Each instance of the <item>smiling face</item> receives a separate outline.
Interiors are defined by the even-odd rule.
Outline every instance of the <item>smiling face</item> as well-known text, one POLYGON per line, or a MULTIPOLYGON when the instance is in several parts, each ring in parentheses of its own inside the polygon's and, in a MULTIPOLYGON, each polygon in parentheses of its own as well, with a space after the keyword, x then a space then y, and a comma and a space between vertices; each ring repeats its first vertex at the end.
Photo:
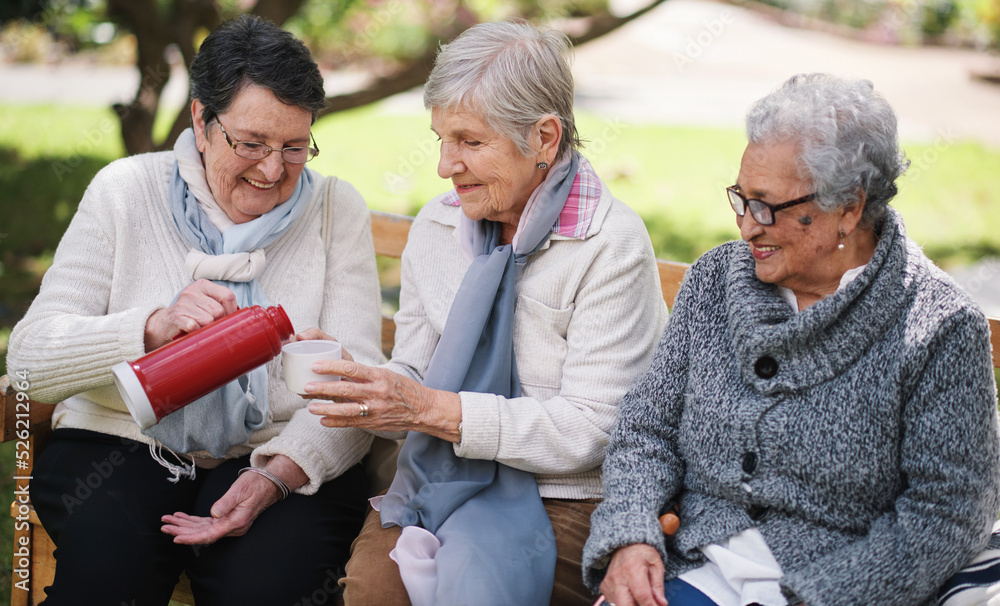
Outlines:
POLYGON ((541 140, 545 135, 528 140, 536 147, 541 146, 540 157, 524 156, 510 140, 499 135, 480 118, 469 112, 436 108, 432 110, 432 130, 439 136, 441 143, 438 173, 441 178, 451 180, 460 199, 463 212, 469 219, 498 221, 516 230, 519 218, 532 192, 544 179, 546 172, 537 168, 537 163, 541 161, 551 162, 554 157, 546 160, 548 149, 541 140))
MULTIPOLYGON (((815 301, 835 291, 844 272, 852 267, 854 256, 851 252, 838 249, 841 228, 850 234, 858 222, 853 212, 840 209, 830 212, 822 211, 813 201, 776 212, 774 225, 763 226, 756 222, 749 211, 737 219, 742 239, 748 242, 756 263, 756 275, 761 281, 789 288, 800 298, 800 309, 805 301, 815 301), (804 216, 809 216, 811 221, 799 221, 804 216)), ((811 182, 799 175, 795 142, 769 144, 749 144, 743 154, 737 185, 747 198, 754 198, 775 205, 813 193, 811 182)))
POLYGON ((268 89, 252 84, 239 93, 228 109, 209 124, 206 134, 205 124, 201 117, 203 105, 196 99, 191 103, 197 146, 203 157, 207 182, 218 204, 236 224, 249 222, 288 200, 294 191, 305 164, 284 163, 278 150, 259 160, 251 160, 237 156, 229 146, 219 126, 220 121, 234 143, 240 141, 263 143, 277 150, 290 146, 310 147, 310 132, 312 117, 309 111, 280 102, 268 89))

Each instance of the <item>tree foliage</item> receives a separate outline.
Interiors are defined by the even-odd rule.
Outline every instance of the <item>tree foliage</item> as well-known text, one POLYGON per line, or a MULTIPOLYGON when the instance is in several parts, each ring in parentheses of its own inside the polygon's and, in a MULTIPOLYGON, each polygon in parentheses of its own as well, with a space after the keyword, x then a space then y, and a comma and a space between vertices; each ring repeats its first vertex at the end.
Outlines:
POLYGON ((141 80, 132 102, 115 104, 126 151, 130 154, 169 148, 190 122, 188 108, 181 108, 174 117, 169 133, 161 139, 154 137, 154 124, 163 110, 161 97, 171 77, 172 61, 188 67, 202 39, 222 21, 244 12, 263 16, 292 31, 307 44, 322 67, 332 69, 347 67, 360 68, 371 76, 366 83, 356 90, 330 97, 324 114, 362 106, 421 85, 429 73, 439 45, 451 40, 473 24, 489 20, 521 18, 563 29, 577 45, 602 36, 641 15, 666 0, 650 0, 644 7, 626 14, 613 14, 605 0, 427 0, 23 0, 22 14, 35 10, 34 20, 44 19, 51 29, 70 15, 88 14, 92 21, 104 19, 114 22, 120 30, 134 35, 136 68, 141 80))

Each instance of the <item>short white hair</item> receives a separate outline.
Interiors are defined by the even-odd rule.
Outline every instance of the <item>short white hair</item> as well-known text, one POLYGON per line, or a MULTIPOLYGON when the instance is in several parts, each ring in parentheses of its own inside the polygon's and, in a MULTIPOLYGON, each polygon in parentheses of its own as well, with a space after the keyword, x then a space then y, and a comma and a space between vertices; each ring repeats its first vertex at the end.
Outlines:
POLYGON ((827 74, 794 75, 778 89, 756 102, 747 114, 746 129, 748 141, 755 144, 791 141, 796 143, 798 160, 803 176, 809 178, 818 194, 817 205, 827 211, 854 203, 859 190, 865 191, 866 201, 861 223, 869 227, 877 225, 885 215, 888 204, 898 191, 896 181, 909 164, 899 146, 896 115, 886 100, 875 91, 871 81, 840 78, 827 74))
POLYGON ((572 48, 566 35, 556 30, 536 27, 528 22, 484 22, 471 27, 447 45, 442 45, 424 90, 424 104, 427 109, 439 108, 450 109, 465 108, 478 116, 497 132, 512 141, 525 157, 531 153, 527 138, 533 125, 543 116, 554 113, 561 120, 563 131, 556 158, 562 158, 570 150, 579 149, 580 143, 573 113, 574 83, 567 56, 572 48))

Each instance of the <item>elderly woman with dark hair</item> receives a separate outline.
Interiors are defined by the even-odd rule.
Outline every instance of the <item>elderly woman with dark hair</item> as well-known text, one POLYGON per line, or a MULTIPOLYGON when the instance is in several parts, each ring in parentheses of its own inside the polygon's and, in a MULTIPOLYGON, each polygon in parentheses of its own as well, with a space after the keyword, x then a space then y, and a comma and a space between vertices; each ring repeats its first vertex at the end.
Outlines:
POLYGON ((579 574, 580 556, 600 487, 600 467, 620 399, 648 363, 666 319, 651 243, 640 217, 615 198, 580 153, 573 115, 573 81, 564 55, 569 45, 564 35, 522 23, 488 23, 475 26, 441 49, 423 95, 431 114, 431 127, 441 140, 438 176, 451 181, 453 189, 425 205, 413 224, 402 260, 402 283, 394 353, 387 367, 376 368, 349 361, 326 363, 325 371, 348 380, 314 383, 313 394, 336 402, 314 401, 311 407, 327 424, 390 432, 409 431, 393 484, 369 516, 352 552, 344 583, 346 604, 588 604, 592 599, 579 574))
POLYGON ((795 77, 752 107, 747 119, 748 143, 735 186, 726 189, 743 239, 708 251, 689 271, 649 371, 625 397, 604 468, 605 500, 594 513, 583 566, 587 583, 616 605, 847 605, 932 603, 939 586, 985 544, 998 511, 1000 480, 997 410, 987 322, 981 310, 906 237, 900 215, 888 206, 903 168, 893 111, 868 83, 817 74, 795 77), (676 507, 681 528, 666 540, 656 517, 676 507))
POLYGON ((113 385, 111 369, 247 305, 282 305, 302 338, 323 338, 332 332, 361 360, 381 362, 378 284, 366 204, 351 185, 304 168, 318 152, 310 128, 325 101, 322 76, 304 45, 268 21, 246 15, 224 24, 206 38, 191 67, 193 129, 183 132, 172 151, 139 155, 114 162, 94 178, 57 250, 38 297, 11 335, 8 362, 10 372, 29 372, 32 398, 55 403, 52 438, 34 468, 30 497, 55 544, 58 566, 47 604, 166 604, 181 572, 186 571, 199 604, 291 604, 318 591, 336 590, 335 580, 363 520, 367 485, 359 464, 372 439, 361 430, 324 428, 305 408, 307 401, 285 389, 276 360, 141 431, 113 385))

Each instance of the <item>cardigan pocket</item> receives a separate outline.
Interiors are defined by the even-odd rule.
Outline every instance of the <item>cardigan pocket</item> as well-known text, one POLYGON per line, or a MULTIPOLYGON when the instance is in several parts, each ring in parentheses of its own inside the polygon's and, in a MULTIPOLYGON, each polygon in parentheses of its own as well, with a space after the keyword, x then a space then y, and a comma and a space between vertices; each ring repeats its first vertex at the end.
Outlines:
POLYGON ((515 358, 519 379, 522 384, 558 390, 561 384, 563 364, 566 358, 568 347, 566 339, 567 330, 574 310, 573 306, 567 309, 554 309, 534 299, 521 295, 517 300, 515 311, 514 332, 515 358))

